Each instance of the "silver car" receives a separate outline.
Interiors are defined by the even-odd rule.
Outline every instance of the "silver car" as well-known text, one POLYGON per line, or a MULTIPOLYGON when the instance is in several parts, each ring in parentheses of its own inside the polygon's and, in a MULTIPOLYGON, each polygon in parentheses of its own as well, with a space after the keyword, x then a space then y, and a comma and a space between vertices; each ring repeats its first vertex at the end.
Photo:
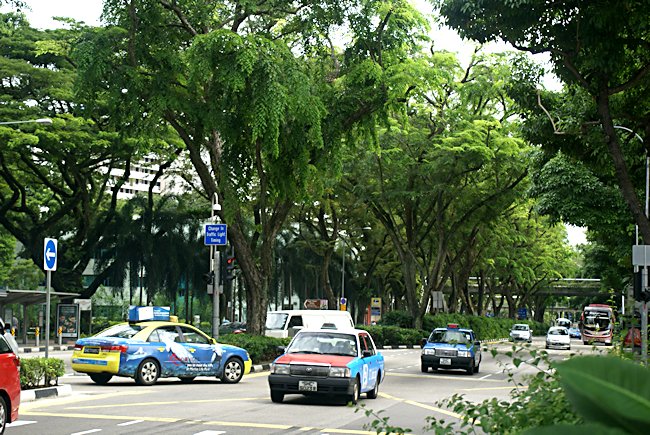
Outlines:
POLYGON ((511 341, 526 341, 531 344, 532 340, 532 332, 528 324, 514 324, 510 332, 510 337, 511 341))
POLYGON ((571 349, 571 338, 567 328, 558 326, 553 327, 549 328, 546 338, 546 349, 553 347, 571 349))

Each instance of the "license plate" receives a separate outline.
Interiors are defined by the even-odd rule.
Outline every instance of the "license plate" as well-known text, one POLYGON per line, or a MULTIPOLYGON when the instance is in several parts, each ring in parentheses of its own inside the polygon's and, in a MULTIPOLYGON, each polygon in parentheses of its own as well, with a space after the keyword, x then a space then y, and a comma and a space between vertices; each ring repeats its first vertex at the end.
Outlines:
POLYGON ((99 350, 101 349, 94 347, 85 347, 83 353, 88 354, 99 354, 99 350))
POLYGON ((317 382, 315 381, 299 381, 299 391, 316 392, 317 390, 317 382))
POLYGON ((451 365, 451 358, 440 358, 440 364, 443 365, 451 365))

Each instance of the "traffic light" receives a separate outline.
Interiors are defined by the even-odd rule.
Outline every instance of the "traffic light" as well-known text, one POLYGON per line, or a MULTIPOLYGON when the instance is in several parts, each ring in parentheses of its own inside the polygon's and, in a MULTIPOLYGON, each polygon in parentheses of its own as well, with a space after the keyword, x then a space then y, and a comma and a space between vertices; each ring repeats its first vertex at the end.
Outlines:
POLYGON ((209 285, 213 285, 214 283, 214 281, 215 275, 213 271, 206 273, 203 274, 203 279, 205 283, 209 285))
POLYGON ((226 280, 230 280, 234 279, 235 275, 235 270, 237 266, 236 263, 236 257, 233 255, 229 255, 226 261, 226 274, 225 278, 226 280))

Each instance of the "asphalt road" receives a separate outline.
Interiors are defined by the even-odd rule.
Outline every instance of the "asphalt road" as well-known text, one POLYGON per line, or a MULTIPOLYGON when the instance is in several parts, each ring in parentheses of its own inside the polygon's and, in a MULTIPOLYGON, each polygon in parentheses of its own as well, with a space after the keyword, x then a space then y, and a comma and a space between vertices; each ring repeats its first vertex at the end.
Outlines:
MULTIPOLYGON (((455 422, 460 416, 439 406, 438 401, 458 393, 475 402, 494 397, 506 399, 513 386, 504 370, 514 370, 515 379, 538 370, 524 363, 516 369, 503 353, 511 348, 509 343, 488 346, 500 351, 496 358, 484 350, 480 373, 470 376, 461 371, 454 371, 421 373, 419 361, 420 349, 381 350, 385 357, 387 373, 378 398, 373 401, 362 396, 357 407, 345 406, 342 401, 295 395, 286 396, 283 404, 275 404, 270 401, 267 379, 268 372, 254 373, 246 376, 239 384, 229 385, 212 378, 198 378, 191 384, 182 384, 176 378, 162 379, 156 385, 149 387, 137 386, 131 378, 114 378, 105 386, 97 386, 85 375, 68 374, 59 381, 71 385, 73 392, 71 396, 25 403, 21 405, 19 421, 11 425, 6 433, 10 435, 27 434, 71 434, 78 435, 103 432, 109 434, 158 434, 163 433, 213 435, 222 434, 376 434, 369 426, 375 417, 365 415, 364 410, 371 410, 382 418, 388 417, 390 425, 411 429, 415 433, 423 433, 428 415, 455 422)), ((572 352, 593 352, 590 347, 574 340, 572 352)), ((570 352, 563 350, 548 350, 553 359, 566 358, 570 352)), ((71 352, 51 352, 51 355, 69 360, 71 352)), ((534 347, 543 348, 543 338, 535 338, 534 347)))

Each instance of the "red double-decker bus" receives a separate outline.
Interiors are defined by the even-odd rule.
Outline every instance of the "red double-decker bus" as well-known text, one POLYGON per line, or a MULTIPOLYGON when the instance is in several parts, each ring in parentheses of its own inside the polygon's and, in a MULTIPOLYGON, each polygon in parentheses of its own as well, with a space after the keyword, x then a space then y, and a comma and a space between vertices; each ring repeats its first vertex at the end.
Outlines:
POLYGON ((611 306, 604 304, 590 304, 584 308, 580 319, 579 326, 583 342, 585 344, 601 342, 608 346, 612 345, 615 320, 614 310, 611 306))

